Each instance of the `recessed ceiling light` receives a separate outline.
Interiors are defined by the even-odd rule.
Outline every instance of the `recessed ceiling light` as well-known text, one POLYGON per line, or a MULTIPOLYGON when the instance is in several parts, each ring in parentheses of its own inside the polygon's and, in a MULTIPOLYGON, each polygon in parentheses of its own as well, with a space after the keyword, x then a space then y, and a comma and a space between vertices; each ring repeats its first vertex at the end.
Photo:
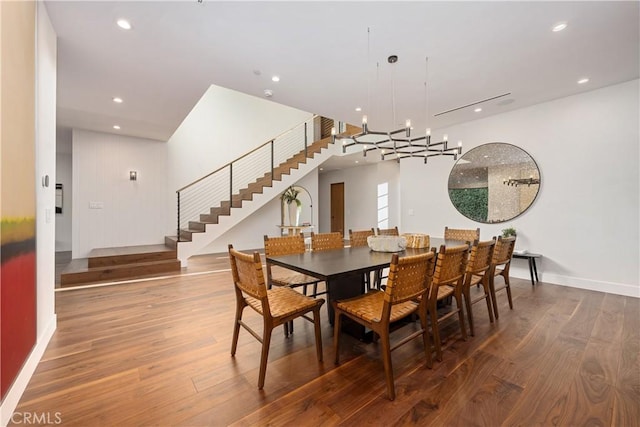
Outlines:
POLYGON ((579 84, 584 84, 588 82, 589 82, 589 78, 583 78, 579 80, 576 82, 579 84))
POLYGON ((273 76, 272 79, 273 82, 279 82, 280 80, 279 76, 273 76))
POLYGON ((130 30, 132 27, 129 21, 124 19, 120 19, 118 20, 117 21, 117 25, 121 28, 126 30, 130 30))
POLYGON ((355 110, 357 112, 361 112, 362 110, 362 108, 360 107, 356 107, 355 110))
POLYGON ((321 171, 325 170, 321 167, 321 168, 318 169, 321 171))
POLYGON ((474 109, 474 112, 481 112, 482 110, 482 108, 478 108, 474 109))
POLYGON ((114 124, 113 129, 119 130, 121 129, 119 125, 115 125, 114 124))
POLYGON ((360 162, 358 161, 357 159, 355 162, 356 164, 360 162))
POLYGON ((123 99, 119 97, 114 97, 113 100, 113 102, 118 103, 122 103, 123 101, 123 99))
POLYGON ((567 28, 567 22, 566 22, 562 21, 564 22, 559 22, 555 25, 553 26, 552 31, 555 32, 559 32, 567 28))

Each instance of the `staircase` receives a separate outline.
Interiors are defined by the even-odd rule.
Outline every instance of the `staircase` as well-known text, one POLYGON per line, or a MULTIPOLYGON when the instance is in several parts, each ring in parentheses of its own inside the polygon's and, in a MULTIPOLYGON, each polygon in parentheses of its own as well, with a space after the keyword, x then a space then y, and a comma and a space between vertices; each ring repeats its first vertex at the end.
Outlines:
MULTIPOLYGON (((309 145, 300 143, 292 144, 287 150, 295 152, 275 167, 274 164, 274 147, 276 139, 264 144, 246 155, 202 178, 178 191, 179 211, 178 218, 179 234, 165 237, 165 245, 152 245, 132 246, 121 248, 105 248, 92 250, 87 259, 77 259, 72 261, 61 274, 60 287, 73 286, 94 282, 130 279, 170 273, 180 271, 181 267, 186 267, 188 258, 197 253, 210 243, 274 198, 279 196, 288 187, 308 174, 333 155, 341 154, 341 146, 332 143, 332 137, 328 136, 309 145), (252 166, 243 165, 241 161, 271 143, 271 170, 256 179, 254 175, 246 185, 236 184, 239 189, 232 194, 227 191, 226 198, 218 201, 198 200, 194 203, 184 200, 186 193, 194 187, 206 185, 206 178, 219 184, 219 172, 236 164, 236 169, 255 170, 252 166)), ((360 128, 346 124, 344 135, 349 135, 360 132, 360 128)), ((231 173, 229 181, 236 177, 231 173)), ((223 184, 232 187, 231 182, 223 184)), ((196 192, 204 192, 196 187, 196 192)))
MULTIPOLYGON (((176 248, 183 267, 187 265, 189 257, 196 254, 203 248, 261 207, 281 194, 289 186, 296 182, 315 169, 330 157, 341 153, 341 146, 332 143, 332 136, 320 140, 297 152, 265 174, 239 190, 225 200, 221 201, 218 206, 209 208, 205 213, 200 213, 198 220, 189 220, 184 227, 180 227, 178 236, 165 236, 165 243, 172 248, 176 248)), ((362 131, 358 127, 347 125, 341 135, 349 135, 362 131)))

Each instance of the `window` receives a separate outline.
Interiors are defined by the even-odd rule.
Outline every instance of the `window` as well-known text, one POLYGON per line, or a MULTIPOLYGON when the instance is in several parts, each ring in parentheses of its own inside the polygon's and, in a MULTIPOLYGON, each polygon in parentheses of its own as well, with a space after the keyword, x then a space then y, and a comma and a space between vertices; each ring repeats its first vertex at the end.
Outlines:
POLYGON ((388 183, 385 182, 378 185, 377 194, 377 220, 378 228, 389 228, 389 212, 388 189, 388 183))

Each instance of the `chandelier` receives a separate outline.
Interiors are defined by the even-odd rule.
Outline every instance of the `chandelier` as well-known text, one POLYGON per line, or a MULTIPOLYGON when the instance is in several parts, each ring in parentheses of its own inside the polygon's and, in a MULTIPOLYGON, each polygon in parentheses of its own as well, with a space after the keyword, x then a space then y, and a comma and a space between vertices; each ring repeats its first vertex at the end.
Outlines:
POLYGON ((523 178, 515 179, 510 177, 506 179, 503 180, 503 184, 509 186, 513 186, 517 187, 520 185, 525 185, 529 186, 537 184, 541 184, 539 178, 535 178, 532 176, 528 178, 523 178))
MULTIPOLYGON (((373 151, 379 151, 382 160, 389 158, 395 158, 399 163, 402 158, 423 158, 425 165, 429 157, 442 156, 452 156, 454 161, 458 159, 458 155, 462 154, 462 141, 458 142, 456 146, 450 146, 446 133, 440 141, 432 141, 431 130, 427 128, 425 134, 420 136, 412 136, 411 119, 406 119, 404 127, 390 131, 375 131, 369 129, 367 116, 365 114, 362 119, 362 131, 356 134, 348 136, 337 135, 336 128, 331 129, 333 143, 337 139, 341 139, 343 154, 351 146, 361 146, 363 154, 366 158, 367 153, 373 151)), ((394 87, 392 78, 392 107, 394 116, 393 120, 395 124, 395 98, 394 87)), ((398 55, 390 55, 386 61, 393 66, 398 60, 398 55)), ((425 111, 428 111, 427 98, 427 83, 425 75, 425 111)), ((427 67, 424 74, 428 73, 427 67)))

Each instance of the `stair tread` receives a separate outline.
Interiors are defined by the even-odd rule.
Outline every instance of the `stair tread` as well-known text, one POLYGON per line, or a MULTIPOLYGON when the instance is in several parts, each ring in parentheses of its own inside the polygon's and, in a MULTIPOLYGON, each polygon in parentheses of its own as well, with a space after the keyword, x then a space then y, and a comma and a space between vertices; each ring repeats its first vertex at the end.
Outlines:
POLYGON ((115 256, 130 255, 163 252, 175 252, 175 250, 163 244, 154 244, 152 245, 142 245, 121 247, 103 248, 97 248, 90 251, 88 258, 115 256))
POLYGON ((154 261, 138 262, 123 264, 104 266, 89 268, 88 265, 88 258, 72 260, 62 272, 62 275, 78 273, 92 272, 96 271, 117 270, 135 267, 142 267, 154 265, 180 263, 179 259, 158 260, 154 261))

